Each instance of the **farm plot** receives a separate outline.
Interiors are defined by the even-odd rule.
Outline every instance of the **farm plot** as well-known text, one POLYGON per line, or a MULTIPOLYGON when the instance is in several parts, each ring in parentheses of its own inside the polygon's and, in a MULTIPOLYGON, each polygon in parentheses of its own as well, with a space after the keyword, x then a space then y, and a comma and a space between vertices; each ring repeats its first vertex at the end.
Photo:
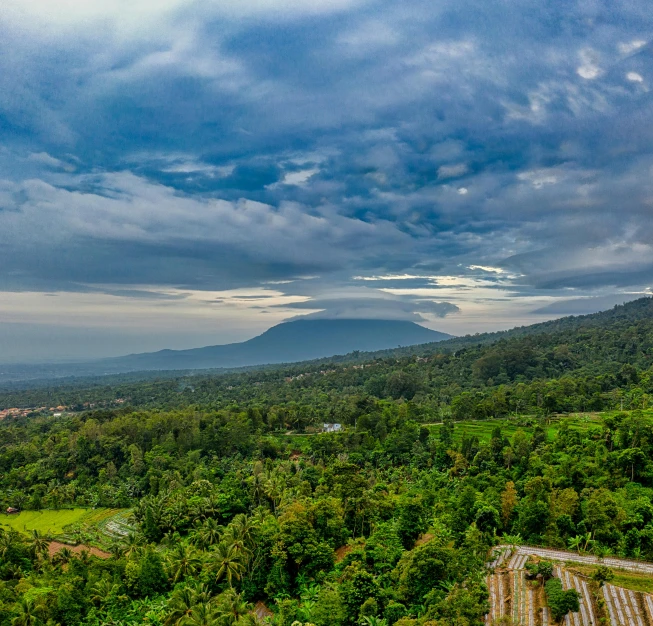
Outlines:
POLYGON ((490 612, 486 617, 486 624, 493 624, 502 618, 506 615, 505 605, 507 595, 505 591, 505 584, 507 576, 502 573, 489 575, 487 579, 490 596, 490 612))
POLYGON ((87 543, 101 547, 108 548, 111 543, 128 535, 134 529, 130 520, 130 511, 126 509, 90 508, 76 508, 56 510, 26 511, 11 515, 0 515, 0 527, 8 527, 24 534, 29 534, 32 530, 36 530, 45 535, 73 545, 87 543))
POLYGON ((18 514, 8 515, 4 515, 0 517, 0 525, 11 528, 21 533, 27 534, 33 530, 37 530, 40 534, 56 536, 63 534, 65 527, 81 522, 93 509, 76 508, 74 509, 48 510, 34 511, 23 511, 18 514))
POLYGON ((514 624, 521 626, 551 626, 552 618, 541 588, 534 587, 527 582, 525 568, 529 555, 555 561, 554 575, 559 578, 564 590, 575 589, 579 596, 579 611, 566 615, 562 623, 566 626, 596 626, 605 620, 611 626, 653 626, 653 595, 645 592, 649 588, 644 585, 630 589, 607 583, 599 591, 605 603, 596 604, 592 591, 592 583, 586 578, 593 570, 592 565, 604 564, 617 569, 615 580, 627 577, 636 578, 638 583, 645 582, 653 575, 653 563, 614 558, 599 559, 590 555, 579 555, 572 552, 520 546, 515 549, 507 546, 498 546, 492 553, 492 561, 486 564, 491 573, 488 577, 491 611, 486 617, 486 625, 490 626, 508 616, 514 624))
POLYGON ((632 591, 606 584, 602 590, 610 620, 612 626, 645 626, 650 623, 653 618, 653 602, 651 596, 647 594, 638 594, 632 591))
POLYGON ((511 574, 513 580, 512 591, 512 616, 515 624, 524 624, 525 616, 527 612, 527 590, 525 578, 525 573, 523 569, 515 569, 511 574))

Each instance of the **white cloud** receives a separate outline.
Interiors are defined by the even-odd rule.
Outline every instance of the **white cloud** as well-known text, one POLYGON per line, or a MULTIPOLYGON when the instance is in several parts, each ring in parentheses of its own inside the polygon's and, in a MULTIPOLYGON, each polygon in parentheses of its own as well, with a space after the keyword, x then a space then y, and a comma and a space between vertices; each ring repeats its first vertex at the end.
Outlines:
POLYGON ((516 176, 520 180, 530 182, 534 188, 538 189, 546 185, 556 184, 559 180, 559 175, 555 170, 547 169, 539 169, 520 173, 516 176))
POLYGON ((319 169, 309 169, 286 173, 282 181, 281 180, 282 184, 289 185, 294 185, 301 186, 305 184, 311 177, 319 172, 319 169))
POLYGON ((478 265, 470 265, 467 269, 474 270, 481 270, 485 272, 500 274, 506 273, 504 269, 495 267, 478 265))
POLYGON ((42 152, 38 153, 31 153, 27 158, 29 161, 41 164, 54 169, 62 169, 66 171, 71 172, 75 170, 75 167, 70 164, 53 157, 46 152, 42 152))
POLYGON ((369 20, 359 25, 355 28, 347 31, 339 36, 337 40, 337 44, 344 47, 346 52, 350 54, 368 54, 372 49, 395 45, 399 39, 398 33, 385 22, 378 20, 369 20))
POLYGON ((643 77, 638 73, 636 72, 629 72, 625 75, 627 80, 632 82, 643 83, 644 81, 643 77))
POLYGON ((579 53, 581 64, 577 69, 577 74, 587 80, 592 80, 597 78, 602 74, 602 70, 599 64, 599 57, 597 52, 590 48, 586 48, 579 53))
POLYGON ((644 47, 648 43, 644 40, 636 39, 631 41, 618 44, 618 49, 620 53, 625 54, 630 54, 644 47))
POLYGON ((458 177, 463 175, 468 172, 468 166, 464 163, 459 163, 461 164, 446 165, 439 167, 437 172, 437 176, 439 180, 458 177))
POLYGON ((150 33, 154 25, 162 19, 175 19, 183 12, 199 14, 206 16, 224 16, 238 18, 253 16, 294 18, 300 15, 321 14, 342 11, 363 3, 366 0, 322 0, 318 2, 311 0, 211 0, 201 3, 188 0, 2 0, 3 19, 29 30, 41 28, 46 25, 50 28, 88 27, 92 24, 116 26, 135 35, 150 33))

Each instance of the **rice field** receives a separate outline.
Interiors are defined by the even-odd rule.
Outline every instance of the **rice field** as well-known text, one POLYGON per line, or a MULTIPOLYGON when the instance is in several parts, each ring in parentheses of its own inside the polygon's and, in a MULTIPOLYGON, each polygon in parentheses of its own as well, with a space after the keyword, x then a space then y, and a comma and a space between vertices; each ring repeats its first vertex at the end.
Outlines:
POLYGON ((102 543, 128 534, 130 527, 127 518, 129 511, 125 509, 94 508, 75 508, 71 509, 31 511, 22 511, 18 514, 0 515, 0 527, 10 528, 24 534, 29 534, 33 529, 44 535, 60 538, 69 541, 74 541, 73 536, 76 532, 80 532, 91 535, 95 543, 102 543))
POLYGON ((17 514, 5 515, 0 516, 0 525, 5 528, 11 528, 19 532, 26 534, 33 530, 37 530, 42 534, 50 535, 54 536, 63 534, 65 527, 78 523, 86 516, 95 512, 93 509, 79 508, 73 509, 52 510, 32 511, 23 511, 17 514))
MULTIPOLYGON (((495 428, 500 427, 503 435, 509 438, 519 430, 531 436, 537 422, 534 418, 515 417, 513 418, 463 421, 455 422, 454 433, 454 439, 458 444, 465 436, 478 437, 479 441, 489 441, 495 428)), ((570 429, 584 432, 601 425, 602 419, 599 414, 574 415, 554 418, 549 423, 544 425, 548 439, 553 440, 563 420, 569 425, 570 429)), ((430 425, 426 425, 431 431, 436 436, 443 425, 439 424, 430 425)))

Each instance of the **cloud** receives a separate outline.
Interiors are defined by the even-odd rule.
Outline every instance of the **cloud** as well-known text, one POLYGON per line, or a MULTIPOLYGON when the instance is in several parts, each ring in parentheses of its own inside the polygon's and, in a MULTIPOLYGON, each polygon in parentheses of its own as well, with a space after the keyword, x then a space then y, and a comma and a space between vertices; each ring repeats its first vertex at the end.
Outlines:
POLYGON ((300 309, 321 309, 309 314, 291 318, 304 317, 315 319, 377 319, 400 320, 422 322, 430 318, 443 318, 449 315, 460 311, 459 307, 449 302, 440 302, 424 299, 405 299, 388 296, 371 295, 367 297, 317 298, 304 302, 291 304, 289 308, 300 309))
MULTIPOLYGON (((648 35, 653 29, 653 16, 646 0, 630 0, 621 4, 545 2, 524 12, 521 2, 501 9, 480 0, 429 2, 266 0, 194 3, 183 0, 90 3, 76 0, 5 1, 0 40, 0 239, 3 250, 0 289, 5 293, 71 293, 96 298, 98 324, 112 322, 101 315, 102 296, 121 294, 123 310, 158 306, 165 298, 139 297, 138 292, 165 293, 172 289, 213 292, 277 285, 284 296, 307 298, 305 311, 420 316, 455 334, 518 323, 555 312, 545 307, 557 301, 607 297, 620 292, 646 292, 653 274, 653 155, 653 100, 648 89, 653 65, 648 35), (458 314, 437 317, 447 303, 460 309, 458 314)), ((254 312, 275 311, 281 319, 290 312, 243 298, 249 325, 263 324, 254 312)), ((182 318, 170 316, 171 333, 182 318)), ((232 306, 230 297, 210 306, 232 306)))
POLYGON ((438 168, 437 176, 439 180, 445 179, 459 177, 467 173, 468 171, 468 166, 463 163, 461 164, 449 165, 445 165, 438 168))
POLYGON ((534 314, 555 315, 582 315, 606 310, 618 305, 640 298, 648 293, 638 293, 632 294, 625 293, 621 294, 616 294, 561 300, 537 309, 533 311, 534 314))

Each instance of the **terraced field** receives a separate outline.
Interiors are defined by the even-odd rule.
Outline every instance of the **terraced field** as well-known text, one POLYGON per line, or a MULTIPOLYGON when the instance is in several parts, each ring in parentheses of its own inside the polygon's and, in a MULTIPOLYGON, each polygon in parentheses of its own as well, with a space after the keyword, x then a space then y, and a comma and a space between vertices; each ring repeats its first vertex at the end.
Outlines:
MULTIPOLYGON (((478 437, 480 441, 490 441, 493 430, 499 425, 503 434, 510 438, 516 431, 521 430, 530 435, 534 430, 537 420, 534 416, 517 416, 509 418, 465 421, 455 422, 454 439, 459 444, 464 435, 478 437)), ((545 426, 547 436, 550 440, 554 438, 562 423, 567 423, 570 429, 584 432, 601 425, 604 418, 615 414, 615 411, 600 413, 580 413, 565 415, 553 416, 545 426)), ((649 423, 653 424, 653 410, 645 410, 642 414, 649 423)), ((441 428, 441 424, 426 425, 433 434, 437 434, 441 428)))
POLYGON ((94 512, 93 509, 79 508, 62 510, 23 511, 17 514, 7 515, 0 516, 0 525, 6 528, 11 528, 25 534, 33 530, 39 531, 40 533, 54 536, 63 534, 65 528, 73 524, 80 523, 85 517, 94 512))
MULTIPOLYGON (((554 575, 560 579, 564 589, 575 589, 579 595, 579 611, 566 615, 562 623, 566 626, 596 626, 603 623, 612 626, 653 626, 653 595, 609 584, 599 588, 597 584, 573 568, 576 562, 586 565, 590 563, 597 565, 600 561, 595 557, 563 551, 520 546, 515 549, 505 546, 500 546, 494 550, 493 559, 488 565, 490 572, 487 578, 491 609, 485 620, 487 626, 504 623, 506 615, 510 617, 514 626, 551 626, 552 622, 543 587, 534 581, 527 581, 524 568, 530 558, 551 560, 555 562, 554 575)), ((600 562, 612 567, 653 577, 653 564, 613 558, 600 562)))
POLYGON ((0 515, 0 527, 11 528, 19 532, 26 534, 34 530, 51 537, 60 539, 68 543, 77 543, 81 540, 100 546, 106 546, 114 540, 125 536, 132 530, 128 517, 130 511, 126 509, 90 508, 76 508, 71 509, 32 511, 23 511, 18 514, 6 515, 0 515))

